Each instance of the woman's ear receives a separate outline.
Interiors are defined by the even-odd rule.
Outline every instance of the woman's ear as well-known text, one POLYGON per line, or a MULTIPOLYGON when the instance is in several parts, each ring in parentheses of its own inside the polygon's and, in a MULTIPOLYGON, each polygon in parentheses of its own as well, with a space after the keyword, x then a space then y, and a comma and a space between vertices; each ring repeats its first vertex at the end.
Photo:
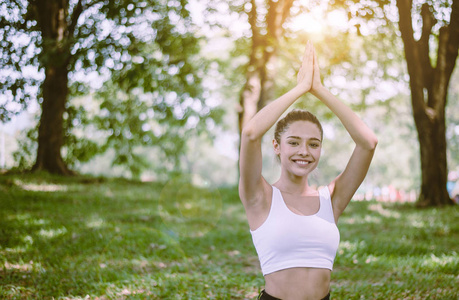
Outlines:
POLYGON ((277 139, 273 139, 273 141, 272 141, 275 154, 279 156, 280 154, 280 144, 275 140, 277 139))

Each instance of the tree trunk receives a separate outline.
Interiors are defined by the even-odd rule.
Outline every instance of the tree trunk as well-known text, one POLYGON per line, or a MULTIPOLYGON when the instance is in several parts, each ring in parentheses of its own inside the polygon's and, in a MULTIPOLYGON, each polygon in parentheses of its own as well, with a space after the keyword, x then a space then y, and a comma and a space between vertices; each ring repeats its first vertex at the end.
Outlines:
POLYGON ((246 82, 240 94, 240 100, 239 98, 240 105, 238 110, 239 124, 239 133, 241 133, 246 123, 256 114, 258 110, 257 108, 261 92, 261 86, 260 69, 261 69, 259 56, 262 54, 262 40, 257 23, 258 16, 257 11, 257 4, 255 0, 251 0, 251 8, 248 14, 248 19, 251 27, 252 35, 252 43, 246 77, 246 82))
POLYGON ((34 171, 41 170, 45 170, 51 173, 66 175, 72 174, 64 162, 61 155, 61 148, 63 144, 63 116, 67 99, 68 89, 67 84, 68 80, 68 76, 66 68, 60 67, 61 68, 48 67, 46 70, 46 77, 42 87, 43 93, 42 114, 40 120, 38 135, 38 148, 36 162, 32 169, 34 171))
POLYGON ((415 120, 420 146, 421 170, 422 177, 421 182, 421 189, 419 198, 417 204, 419 206, 441 206, 447 204, 453 204, 446 189, 447 179, 447 145, 445 135, 445 116, 443 111, 442 115, 431 112, 433 116, 415 116, 415 120))
POLYGON ((252 32, 252 44, 246 79, 246 83, 243 88, 240 94, 239 119, 239 134, 248 121, 273 98, 274 94, 275 63, 280 40, 284 31, 282 25, 289 16, 292 5, 294 0, 267 0, 267 6, 268 10, 265 21, 265 27, 266 35, 262 35, 257 20, 259 17, 257 13, 257 1, 251 0, 251 8, 248 14, 252 32))
POLYGON ((405 54, 410 81, 411 96, 414 120, 418 134, 418 138, 420 146, 421 170, 421 188, 417 206, 439 206, 453 203, 446 189, 447 179, 447 150, 445 122, 445 109, 447 101, 448 86, 458 53, 459 30, 458 1, 454 0, 452 9, 450 26, 441 28, 437 56, 437 65, 433 68, 429 55, 429 42, 432 29, 436 22, 428 3, 422 6, 421 12, 423 23, 421 39, 417 42, 413 36, 412 19, 411 14, 412 0, 397 0, 397 5, 399 12, 399 26, 404 44, 405 54))
POLYGON ((34 171, 41 170, 45 170, 51 173, 67 175, 74 174, 67 167, 62 158, 61 152, 61 148, 63 144, 63 115, 66 109, 66 104, 68 96, 68 69, 70 54, 68 25, 67 21, 68 9, 68 0, 38 0, 31 4, 35 14, 42 34, 42 46, 41 63, 45 70, 45 79, 42 85, 43 102, 38 134, 38 148, 36 161, 32 169, 34 171))

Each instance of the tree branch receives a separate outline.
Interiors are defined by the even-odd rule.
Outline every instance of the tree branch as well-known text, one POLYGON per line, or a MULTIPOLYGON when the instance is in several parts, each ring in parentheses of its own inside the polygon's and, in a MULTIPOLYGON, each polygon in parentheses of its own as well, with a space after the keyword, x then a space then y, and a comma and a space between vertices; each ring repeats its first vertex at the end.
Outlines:
POLYGON ((422 30, 422 34, 420 40, 416 43, 419 50, 420 62, 422 66, 424 86, 430 91, 432 86, 433 80, 433 68, 431 64, 429 52, 429 41, 433 26, 436 24, 436 20, 433 14, 430 6, 426 3, 422 4, 421 14, 423 23, 422 30))
POLYGON ((286 20, 286 19, 290 17, 290 10, 294 2, 294 0, 287 0, 283 3, 285 3, 283 11, 282 21, 282 25, 286 20))
POLYGON ((439 112, 444 109, 447 99, 446 95, 451 76, 455 66, 459 48, 459 0, 454 0, 453 2, 450 20, 450 24, 441 28, 440 30, 437 60, 437 66, 435 72, 435 84, 438 88, 435 94, 437 101, 435 101, 435 109, 439 112))
POLYGON ((279 40, 279 39, 283 33, 283 29, 282 25, 286 19, 290 16, 290 9, 293 4, 294 0, 269 0, 269 5, 267 17, 267 25, 268 35, 275 40, 279 40))
POLYGON ((459 0, 453 0, 452 6, 452 10, 450 18, 450 23, 447 28, 449 33, 448 42, 448 46, 445 57, 447 63, 446 66, 448 74, 451 75, 455 66, 455 63, 458 56, 459 44, 459 0))
POLYGON ((252 40, 253 46, 258 45, 258 44, 260 40, 260 36, 259 29, 257 23, 258 16, 257 9, 257 5, 255 0, 251 0, 251 4, 252 6, 249 12, 248 13, 248 20, 251 27, 252 35, 252 40))
POLYGON ((412 5, 412 0, 398 0, 396 2, 399 12, 399 27, 404 45, 404 49, 408 72, 410 76, 410 87, 412 95, 412 99, 413 113, 416 115, 425 115, 425 105, 423 89, 424 83, 423 85, 422 67, 419 63, 420 59, 418 45, 415 41, 413 34, 412 19, 411 13, 412 5))
POLYGON ((417 47, 414 38, 414 32, 412 26, 412 18, 411 14, 412 2, 411 0, 397 0, 397 5, 399 12, 399 28, 401 33, 402 39, 405 45, 405 55, 407 60, 408 66, 408 70, 411 75, 416 73, 414 69, 418 58, 417 47))
POLYGON ((72 37, 74 33, 78 20, 80 16, 83 11, 83 7, 82 0, 79 0, 74 10, 73 10, 71 18, 71 22, 68 28, 68 37, 72 37))

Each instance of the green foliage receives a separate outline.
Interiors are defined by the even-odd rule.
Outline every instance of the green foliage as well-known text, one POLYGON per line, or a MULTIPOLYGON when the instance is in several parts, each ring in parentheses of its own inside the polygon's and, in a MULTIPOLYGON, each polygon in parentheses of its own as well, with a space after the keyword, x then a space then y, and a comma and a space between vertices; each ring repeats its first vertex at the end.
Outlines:
POLYGON ((34 45, 40 41, 39 35, 35 33, 37 22, 29 19, 28 5, 26 1, 3 1, 0 5, 0 34, 1 38, 0 47, 0 81, 0 92, 2 95, 0 102, 0 121, 5 122, 10 120, 11 116, 19 113, 35 98, 38 91, 37 87, 43 78, 43 74, 37 73, 36 68, 29 66, 38 65, 37 55, 41 52, 34 45))
POLYGON ((38 132, 37 128, 31 128, 22 133, 22 135, 17 139, 18 143, 18 150, 13 153, 13 158, 16 163, 15 170, 24 171, 29 169, 33 166, 35 155, 37 150, 37 146, 38 132))
MULTIPOLYGON (((77 167, 81 163, 87 162, 96 155, 101 153, 107 149, 100 144, 84 135, 81 129, 79 133, 74 132, 79 128, 90 128, 91 125, 87 117, 86 112, 82 106, 78 107, 72 106, 67 109, 67 113, 64 117, 64 127, 66 130, 64 137, 63 157, 66 164, 73 168, 77 167)), ((21 133, 17 138, 18 148, 13 154, 13 158, 16 163, 14 170, 26 171, 32 168, 36 156, 38 135, 38 124, 21 133)))
POLYGON ((63 157, 65 162, 69 167, 74 168, 80 163, 88 162, 91 159, 96 155, 105 151, 106 149, 101 142, 97 142, 87 137, 84 133, 85 129, 91 128, 91 122, 88 118, 86 111, 83 106, 74 106, 72 105, 67 108, 63 126, 66 130, 64 137, 63 157), (79 134, 75 132, 80 129, 79 134))
MULTIPOLYGON (((223 111, 213 110, 203 98, 202 79, 206 72, 209 61, 200 57, 200 39, 195 36, 198 29, 192 22, 186 0, 112 1, 66 1, 64 6, 67 24, 61 44, 52 46, 44 37, 43 27, 37 23, 41 3, 23 0, 19 1, 7 1, 0 6, 0 34, 2 38, 0 50, 0 69, 4 70, 0 76, 5 83, 0 88, 4 96, 0 104, 0 120, 4 121, 25 108, 32 99, 42 103, 42 96, 38 89, 43 81, 43 69, 59 60, 64 61, 69 71, 69 100, 64 117, 64 141, 63 154, 65 162, 74 168, 111 148, 116 152, 113 164, 126 166, 134 177, 138 177, 145 168, 150 168, 152 164, 136 152, 142 147, 157 147, 166 158, 153 163, 159 169, 175 169, 179 167, 179 158, 184 152, 187 139, 207 131, 207 125, 218 123, 223 111), (56 54, 55 47, 67 48, 69 53, 56 54), (82 98, 89 95, 93 98, 89 103, 80 103, 82 98)), ((25 158, 29 153, 23 152, 25 158)))
POLYGON ((202 77, 205 73, 209 62, 199 56, 199 40, 189 33, 182 36, 176 33, 177 29, 169 23, 165 20, 158 20, 155 25, 158 35, 153 43, 138 45, 136 57, 123 68, 113 74, 111 79, 105 83, 101 89, 96 92, 95 96, 100 102, 100 112, 93 117, 92 121, 99 131, 107 131, 105 147, 116 149, 114 165, 125 165, 138 175, 141 170, 147 166, 141 156, 135 153, 135 149, 140 146, 156 146, 163 152, 165 160, 155 162, 155 169, 164 168, 169 171, 180 168, 179 159, 185 152, 187 139, 207 131, 208 122, 220 122, 222 111, 216 109, 212 111, 203 98, 202 77))
MULTIPOLYGON (((254 299, 264 284, 242 205, 239 201, 236 188, 216 188, 191 186, 189 181, 176 180, 166 183, 144 183, 122 179, 82 177, 63 178, 42 174, 0 176, 0 298, 7 299, 85 298, 132 299, 254 299), (215 195, 214 211, 207 206, 210 194, 215 195), (178 220, 177 224, 169 223, 171 215, 178 220), (203 227, 196 223, 197 215, 203 221, 203 227), (221 216, 218 209, 221 205, 221 216)), ((331 291, 333 299, 456 299, 458 292, 457 280, 459 265, 457 251, 459 206, 419 210, 408 204, 371 202, 352 202, 339 221, 341 240, 332 275, 331 291)))

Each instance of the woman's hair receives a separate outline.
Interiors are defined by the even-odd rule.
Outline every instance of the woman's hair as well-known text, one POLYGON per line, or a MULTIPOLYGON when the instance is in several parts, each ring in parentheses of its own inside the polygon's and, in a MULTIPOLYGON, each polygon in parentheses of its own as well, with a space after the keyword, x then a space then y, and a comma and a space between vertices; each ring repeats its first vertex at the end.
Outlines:
POLYGON ((276 125, 275 130, 274 137, 278 144, 280 144, 281 136, 288 128, 291 124, 297 121, 308 121, 313 123, 317 125, 321 133, 321 139, 323 139, 323 129, 320 122, 315 115, 306 110, 294 109, 288 113, 285 117, 279 120, 276 125))

